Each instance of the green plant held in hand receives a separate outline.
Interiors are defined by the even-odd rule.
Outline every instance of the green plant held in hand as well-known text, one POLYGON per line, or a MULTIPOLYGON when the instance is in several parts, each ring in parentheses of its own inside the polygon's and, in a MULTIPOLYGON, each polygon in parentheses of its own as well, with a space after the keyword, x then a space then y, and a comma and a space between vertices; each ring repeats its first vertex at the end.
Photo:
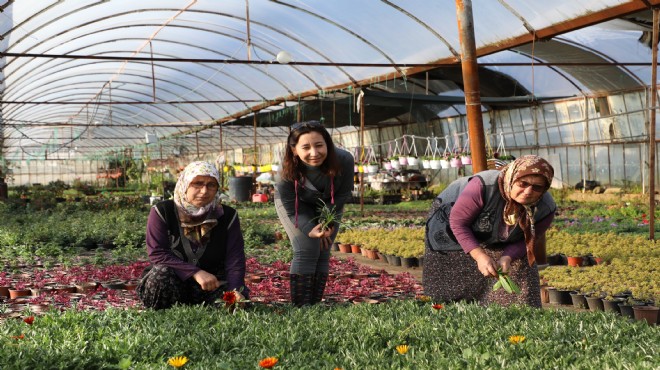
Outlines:
POLYGON ((334 205, 328 206, 324 201, 319 199, 320 206, 316 209, 319 211, 319 215, 317 218, 318 223, 321 224, 321 228, 323 231, 327 230, 332 227, 337 223, 339 218, 337 214, 337 211, 334 205))
POLYGON ((493 287, 493 291, 503 288, 507 293, 513 293, 518 294, 521 290, 517 285, 508 275, 508 273, 502 272, 502 270, 498 268, 498 280, 493 287))

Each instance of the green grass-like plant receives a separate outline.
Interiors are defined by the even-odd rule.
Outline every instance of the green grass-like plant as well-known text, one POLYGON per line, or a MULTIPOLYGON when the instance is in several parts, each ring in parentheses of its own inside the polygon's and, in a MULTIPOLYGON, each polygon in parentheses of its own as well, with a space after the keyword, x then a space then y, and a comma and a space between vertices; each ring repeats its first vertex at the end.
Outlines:
POLYGON ((504 308, 499 306, 482 307, 474 304, 447 304, 441 309, 433 309, 432 304, 409 300, 377 305, 316 306, 299 309, 289 305, 271 306, 258 305, 232 314, 227 310, 208 307, 183 306, 161 311, 109 310, 102 312, 53 312, 37 317, 31 326, 18 319, 7 320, 0 327, 0 354, 3 369, 113 369, 122 363, 136 369, 168 369, 167 359, 174 356, 188 356, 187 369, 256 369, 260 360, 271 356, 278 357, 277 369, 431 369, 543 368, 580 369, 608 368, 651 369, 660 367, 660 331, 639 321, 632 322, 608 313, 577 313, 560 310, 542 310, 525 307, 504 308), (403 356, 394 349, 400 344, 407 344, 410 350, 403 356), (524 342, 512 343, 510 336, 524 336, 524 342), (11 338, 24 334, 24 339, 11 338))

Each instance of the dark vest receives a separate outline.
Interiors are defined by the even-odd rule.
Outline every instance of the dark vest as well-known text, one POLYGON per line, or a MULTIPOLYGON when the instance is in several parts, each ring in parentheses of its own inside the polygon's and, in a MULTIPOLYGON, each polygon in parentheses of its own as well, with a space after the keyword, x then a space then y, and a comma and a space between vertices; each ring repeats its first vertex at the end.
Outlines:
POLYGON ((167 224, 168 230, 168 237, 170 241, 170 247, 173 253, 179 258, 221 278, 225 279, 225 262, 228 228, 234 220, 236 216, 236 210, 230 207, 222 205, 224 214, 218 218, 218 224, 212 229, 210 238, 208 242, 205 246, 200 246, 196 254, 192 252, 189 241, 182 236, 182 229, 180 228, 178 214, 173 200, 166 200, 156 204, 154 207, 161 218, 167 224))
MULTIPOLYGON (((506 239, 500 239, 499 232, 503 219, 503 213, 505 201, 500 192, 497 180, 500 174, 499 170, 487 170, 470 177, 462 177, 451 183, 437 198, 440 202, 439 208, 427 219, 426 230, 426 239, 430 249, 434 251, 453 251, 462 250, 449 226, 449 218, 452 207, 470 179, 474 178, 482 182, 483 188, 482 198, 485 206, 471 226, 472 231, 482 247, 493 249, 501 249, 505 245, 524 239, 524 234, 521 228, 517 225, 512 229, 506 239)), ((537 204, 534 216, 534 224, 557 210, 556 205, 550 194, 546 192, 537 204)))

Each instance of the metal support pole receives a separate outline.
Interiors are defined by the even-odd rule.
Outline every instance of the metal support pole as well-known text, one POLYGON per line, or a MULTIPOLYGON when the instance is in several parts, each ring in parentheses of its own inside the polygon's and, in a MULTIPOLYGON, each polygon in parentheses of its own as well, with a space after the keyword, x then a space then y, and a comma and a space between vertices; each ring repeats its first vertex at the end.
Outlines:
POLYGON ((658 39, 659 9, 653 8, 653 14, 652 59, 651 96, 651 103, 649 135, 649 223, 649 239, 654 241, 655 217, 655 183, 656 139, 656 115, 657 93, 657 69, 658 39))
MULTIPOLYGON (((219 125, 219 133, 220 149, 220 153, 222 153, 222 155, 225 155, 223 148, 223 132, 222 125, 219 125)), ((220 186, 223 187, 224 181, 224 168, 221 168, 217 170, 219 170, 220 180, 220 186)), ((227 163, 226 155, 225 158, 225 163, 227 163)))
MULTIPOLYGON (((359 164, 363 159, 364 153, 364 128, 365 130, 364 123, 364 99, 360 99, 360 149, 359 158, 356 158, 359 164)), ((360 210, 363 217, 364 215, 364 167, 362 172, 359 172, 360 182, 359 186, 360 188, 360 210)))
MULTIPOLYGON (((253 161, 252 165, 253 171, 253 185, 256 180, 257 174, 256 168, 257 162, 257 125, 257 112, 255 112, 253 116, 253 143, 254 147, 253 156, 253 161)), ((252 191, 249 193, 252 194, 252 191)))
POLYGON ((198 131, 195 131, 196 150, 197 160, 201 159, 200 158, 199 146, 199 142, 198 131))
POLYGON ((481 112, 481 105, 479 87, 478 68, 475 42, 471 0, 456 0, 457 18, 461 48, 461 60, 465 99, 466 103, 466 111, 468 122, 468 130, 470 141, 470 146, 473 165, 473 174, 487 169, 485 146, 485 139, 483 129, 483 122, 481 112))

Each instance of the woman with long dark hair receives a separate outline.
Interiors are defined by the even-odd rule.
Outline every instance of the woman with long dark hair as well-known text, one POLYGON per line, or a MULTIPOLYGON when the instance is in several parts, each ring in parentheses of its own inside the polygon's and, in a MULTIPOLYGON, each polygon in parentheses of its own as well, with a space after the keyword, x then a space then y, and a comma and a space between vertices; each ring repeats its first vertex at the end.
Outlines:
POLYGON ((292 125, 282 163, 281 180, 277 183, 274 202, 279 219, 286 231, 293 248, 293 258, 290 269, 291 300, 294 305, 299 306, 321 302, 325 286, 328 279, 330 248, 337 234, 345 203, 352 198, 354 159, 349 152, 335 147, 330 135, 319 121, 306 121, 292 125), (334 210, 337 216, 333 225, 325 230, 319 222, 320 208, 324 205, 334 210))

